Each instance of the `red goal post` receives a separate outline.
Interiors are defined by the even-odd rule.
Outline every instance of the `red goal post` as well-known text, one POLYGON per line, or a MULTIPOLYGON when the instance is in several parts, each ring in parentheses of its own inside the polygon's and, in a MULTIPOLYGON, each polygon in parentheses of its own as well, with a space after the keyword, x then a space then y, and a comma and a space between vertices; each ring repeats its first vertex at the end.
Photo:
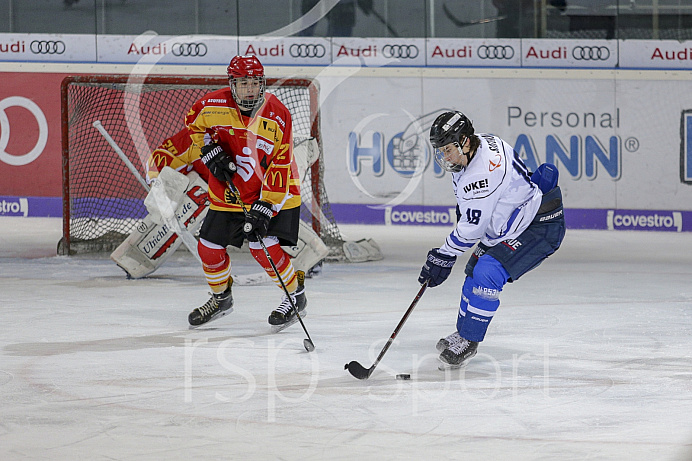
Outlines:
MULTIPOLYGON (((146 176, 146 161, 150 153, 165 139, 184 127, 184 117, 194 103, 205 94, 228 85, 227 77, 135 75, 87 75, 65 77, 61 86, 62 124, 62 173, 63 235, 58 245, 58 253, 65 255, 92 252, 110 252, 124 240, 147 213, 143 203, 147 191, 92 124, 98 120, 142 176, 146 176)), ((316 81, 306 78, 267 79, 267 90, 277 96, 292 113, 294 145, 315 138, 319 147, 319 158, 309 169, 301 185, 302 205, 300 218, 309 223, 330 249, 329 259, 342 259, 344 241, 333 217, 323 181, 324 169, 323 145, 320 130, 319 89, 316 81)))

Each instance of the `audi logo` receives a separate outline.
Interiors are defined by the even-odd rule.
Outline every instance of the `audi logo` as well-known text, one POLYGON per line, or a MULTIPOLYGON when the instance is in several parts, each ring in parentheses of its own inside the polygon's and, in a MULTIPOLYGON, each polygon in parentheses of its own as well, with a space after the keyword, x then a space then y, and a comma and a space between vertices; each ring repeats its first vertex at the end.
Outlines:
POLYGON ((604 61, 610 58, 610 51, 608 47, 602 46, 578 46, 573 48, 572 52, 572 56, 577 60, 593 61, 596 60, 604 61))
POLYGON ((208 50, 206 45, 203 43, 176 43, 172 45, 172 54, 175 56, 193 57, 195 56, 200 57, 206 55, 208 50))
POLYGON ((478 48, 477 52, 479 59, 513 59, 515 52, 513 47, 508 45, 483 45, 478 48))
POLYGON ((382 52, 385 58, 394 58, 411 59, 415 59, 419 54, 419 48, 415 45, 384 45, 382 52))
POLYGON ((35 40, 30 43, 30 49, 32 53, 37 54, 62 54, 66 51, 66 46, 64 42, 59 40, 55 41, 35 40))
POLYGON ((291 56, 296 58, 300 57, 307 58, 321 58, 325 56, 326 50, 324 46, 320 44, 292 44, 289 49, 289 52, 291 56))

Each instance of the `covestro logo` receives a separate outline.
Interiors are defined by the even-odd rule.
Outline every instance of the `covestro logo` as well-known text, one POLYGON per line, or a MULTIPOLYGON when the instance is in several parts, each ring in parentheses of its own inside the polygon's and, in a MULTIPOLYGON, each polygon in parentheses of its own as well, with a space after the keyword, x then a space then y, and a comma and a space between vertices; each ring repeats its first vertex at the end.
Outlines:
POLYGON ((15 200, 0 200, 0 216, 20 216, 27 217, 29 212, 28 199, 22 197, 15 200))
POLYGON ((432 225, 446 225, 456 222, 456 211, 454 207, 444 211, 433 210, 413 209, 392 209, 392 206, 385 208, 385 224, 388 225, 396 224, 401 225, 419 225, 423 224, 432 225))
POLYGON ((635 211, 621 210, 608 210, 607 217, 607 228, 610 230, 649 230, 682 232, 683 226, 682 212, 676 212, 639 210, 635 211))

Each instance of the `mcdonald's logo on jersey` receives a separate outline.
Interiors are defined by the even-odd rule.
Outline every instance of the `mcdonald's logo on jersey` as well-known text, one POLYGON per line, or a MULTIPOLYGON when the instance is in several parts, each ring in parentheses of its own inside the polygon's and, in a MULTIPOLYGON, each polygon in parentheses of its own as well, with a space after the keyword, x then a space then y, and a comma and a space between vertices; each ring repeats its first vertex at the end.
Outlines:
POLYGON ((153 152, 149 160, 149 165, 155 167, 160 170, 164 167, 170 165, 173 158, 172 156, 157 150, 153 152))
POLYGON ((287 165, 284 167, 276 168, 272 170, 267 172, 266 180, 268 185, 273 189, 278 190, 283 190, 287 187, 288 181, 288 174, 289 170, 287 165))

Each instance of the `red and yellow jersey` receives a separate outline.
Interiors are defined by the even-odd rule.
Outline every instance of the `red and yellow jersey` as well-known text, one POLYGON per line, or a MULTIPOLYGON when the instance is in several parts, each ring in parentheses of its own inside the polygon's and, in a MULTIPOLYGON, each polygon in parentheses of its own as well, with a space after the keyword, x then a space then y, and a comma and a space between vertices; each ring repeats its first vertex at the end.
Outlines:
POLYGON ((204 165, 199 157, 192 154, 190 149, 192 142, 189 132, 187 128, 183 128, 181 131, 166 139, 152 152, 147 162, 147 182, 151 182, 154 178, 158 177, 160 171, 166 166, 168 166, 181 173, 185 174, 194 169, 206 181, 208 181, 209 171, 204 165))
MULTIPOLYGON (((252 118, 242 115, 233 98, 229 87, 209 93, 196 102, 186 116, 186 123, 193 143, 190 149, 191 155, 199 158, 203 146, 213 141, 217 142, 233 159, 238 169, 233 178, 233 184, 238 189, 242 202, 248 206, 260 199, 273 205, 274 211, 299 207, 301 202, 298 172, 292 149, 292 120, 289 110, 273 95, 265 92, 265 99, 252 118)), ((209 175, 210 209, 232 211, 241 211, 239 203, 227 184, 209 175)))

